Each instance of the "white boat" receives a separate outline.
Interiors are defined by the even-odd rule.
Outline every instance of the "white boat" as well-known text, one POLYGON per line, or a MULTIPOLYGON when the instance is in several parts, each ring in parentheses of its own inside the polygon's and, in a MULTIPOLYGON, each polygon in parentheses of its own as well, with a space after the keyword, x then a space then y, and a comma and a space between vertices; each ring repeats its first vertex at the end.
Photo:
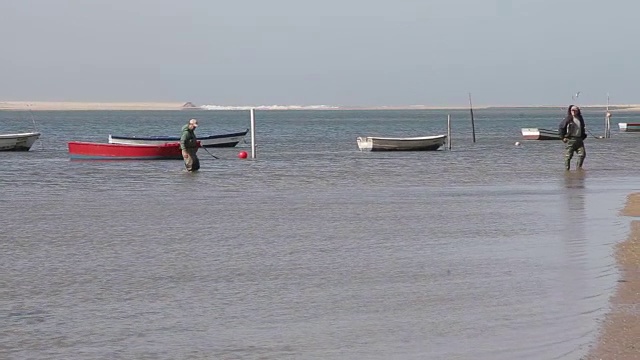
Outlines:
POLYGON ((620 131, 627 132, 640 132, 640 123, 618 123, 619 129, 620 131))
POLYGON ((554 130, 539 128, 522 128, 521 131, 522 135, 525 140, 560 140, 560 138, 558 130, 554 130))
POLYGON ((445 135, 437 135, 435 136, 413 137, 400 138, 384 137, 357 137, 356 141, 358 146, 361 151, 431 151, 439 149, 445 143, 447 136, 445 135))
POLYGON ((0 134, 0 151, 29 151, 32 146, 36 140, 40 137, 41 133, 39 132, 28 132, 26 133, 0 134))
MULTIPOLYGON (((114 144, 145 145, 160 145, 180 141, 180 138, 176 136, 119 136, 109 135, 108 142, 114 144)), ((202 147, 235 147, 239 142, 243 140, 249 130, 247 129, 241 132, 202 136, 197 136, 197 140, 200 142, 202 147)))

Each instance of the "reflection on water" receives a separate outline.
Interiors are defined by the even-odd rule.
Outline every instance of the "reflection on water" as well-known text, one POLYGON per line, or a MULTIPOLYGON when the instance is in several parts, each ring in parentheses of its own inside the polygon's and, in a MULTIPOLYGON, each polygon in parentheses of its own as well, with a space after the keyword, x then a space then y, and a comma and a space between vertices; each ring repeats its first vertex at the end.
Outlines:
POLYGON ((561 220, 563 221, 562 233, 561 238, 565 248, 564 255, 564 266, 559 269, 559 276, 563 279, 562 283, 565 290, 565 299, 572 299, 574 308, 581 308, 582 304, 578 301, 585 296, 582 290, 590 280, 584 273, 588 273, 587 263, 585 257, 587 252, 588 240, 585 235, 586 221, 585 202, 586 190, 585 183, 587 176, 587 172, 583 170, 564 171, 564 186, 562 189, 564 202, 561 220))
POLYGON ((567 201, 567 214, 576 221, 579 221, 584 218, 585 187, 585 183, 587 178, 587 171, 581 170, 575 171, 564 171, 564 189, 562 190, 567 201))
POLYGON ((573 171, 564 171, 564 180, 565 184, 564 184, 567 189, 584 189, 585 185, 585 181, 587 177, 587 171, 583 170, 577 170, 573 171))

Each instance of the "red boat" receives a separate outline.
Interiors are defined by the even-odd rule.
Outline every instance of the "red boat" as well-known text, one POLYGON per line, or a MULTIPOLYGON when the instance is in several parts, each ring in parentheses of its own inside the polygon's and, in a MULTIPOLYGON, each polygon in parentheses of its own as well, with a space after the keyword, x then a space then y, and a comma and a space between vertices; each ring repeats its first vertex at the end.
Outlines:
POLYGON ((98 143, 86 142, 68 142, 69 155, 71 159, 96 160, 153 160, 176 159, 182 159, 181 149, 179 142, 156 145, 139 145, 98 143))

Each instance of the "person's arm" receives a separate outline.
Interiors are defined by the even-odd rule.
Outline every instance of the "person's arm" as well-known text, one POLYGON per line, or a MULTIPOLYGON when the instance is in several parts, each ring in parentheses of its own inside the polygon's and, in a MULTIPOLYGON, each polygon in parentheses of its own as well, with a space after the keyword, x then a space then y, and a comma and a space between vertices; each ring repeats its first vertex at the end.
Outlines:
POLYGON ((562 120, 559 126, 558 130, 560 138, 564 141, 566 141, 566 136, 567 118, 566 118, 562 120))

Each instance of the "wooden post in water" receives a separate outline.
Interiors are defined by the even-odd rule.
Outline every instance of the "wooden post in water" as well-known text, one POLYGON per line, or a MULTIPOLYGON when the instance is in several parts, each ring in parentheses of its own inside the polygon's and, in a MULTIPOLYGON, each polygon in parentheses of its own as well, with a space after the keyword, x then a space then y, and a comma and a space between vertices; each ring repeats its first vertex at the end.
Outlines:
POLYGON ((250 112, 250 122, 251 142, 251 158, 254 159, 256 158, 256 151, 255 130, 255 109, 251 107, 250 112))
POLYGON ((447 144, 448 150, 451 150, 451 117, 449 113, 447 116, 447 144))
POLYGON ((610 126, 611 128, 610 119, 611 115, 609 111, 609 95, 607 92, 607 101, 605 119, 605 138, 610 138, 610 126))
POLYGON ((471 117, 472 135, 473 141, 474 144, 476 142, 475 129, 474 120, 474 116, 472 106, 471 97, 471 93, 469 93, 470 115, 471 117))
MULTIPOLYGON (((31 119, 33 123, 34 128, 34 132, 39 132, 37 127, 36 124, 35 119, 33 115, 33 112, 31 108, 31 104, 26 105, 28 106, 31 119)), ((44 150, 44 147, 42 139, 40 139, 40 141, 41 149, 44 150)))

